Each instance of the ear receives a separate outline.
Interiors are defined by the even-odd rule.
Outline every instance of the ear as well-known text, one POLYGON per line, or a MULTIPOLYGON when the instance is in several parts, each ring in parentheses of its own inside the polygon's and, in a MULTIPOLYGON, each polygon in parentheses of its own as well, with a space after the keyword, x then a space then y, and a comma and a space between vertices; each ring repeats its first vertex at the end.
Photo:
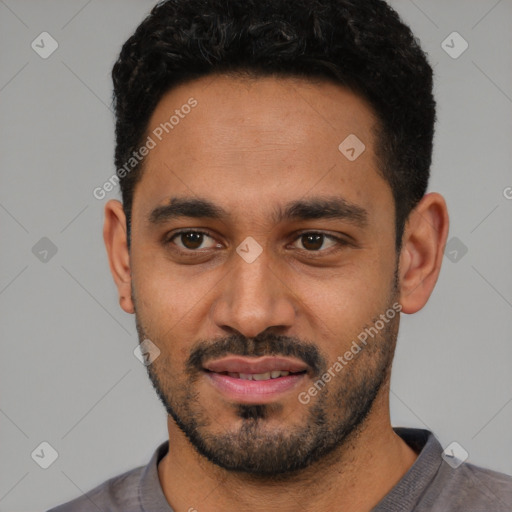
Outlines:
POLYGON ((399 270, 400 280, 400 302, 404 313, 414 313, 423 308, 430 296, 438 279, 443 257, 449 226, 449 219, 445 201, 439 193, 429 193, 424 196, 409 216, 404 231, 400 256, 399 270))
POLYGON ((126 220, 122 205, 118 200, 109 200, 105 206, 105 216, 103 234, 104 241, 108 255, 110 269, 118 291, 120 307, 127 313, 134 313, 135 311, 131 294, 131 281, 130 258, 127 242, 126 220))

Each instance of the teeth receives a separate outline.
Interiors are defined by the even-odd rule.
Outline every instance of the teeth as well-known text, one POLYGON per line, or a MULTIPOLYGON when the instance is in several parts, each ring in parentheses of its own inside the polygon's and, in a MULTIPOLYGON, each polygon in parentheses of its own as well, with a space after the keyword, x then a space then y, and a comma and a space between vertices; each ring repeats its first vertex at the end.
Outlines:
POLYGON ((257 374, 253 374, 253 380, 258 380, 256 381, 265 380, 269 380, 270 378, 270 372, 265 372, 267 373, 257 374))
POLYGON ((258 374, 234 373, 227 373, 231 377, 238 378, 246 380, 255 380, 257 381, 273 379, 280 377, 289 375, 290 372, 286 371, 272 371, 270 372, 262 373, 258 374))

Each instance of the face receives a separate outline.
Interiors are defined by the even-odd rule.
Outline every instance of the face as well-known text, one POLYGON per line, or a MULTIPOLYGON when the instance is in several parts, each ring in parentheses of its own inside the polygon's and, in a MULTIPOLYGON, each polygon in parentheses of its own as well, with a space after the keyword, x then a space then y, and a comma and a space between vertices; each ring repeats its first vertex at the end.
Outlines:
POLYGON ((144 172, 134 192, 130 262, 132 298, 140 340, 149 339, 161 352, 148 368, 150 378, 167 411, 199 452, 221 467, 264 475, 278 475, 305 467, 336 449, 373 414, 372 406, 389 374, 398 328, 394 204, 390 187, 377 171, 374 134, 375 118, 366 102, 335 84, 279 78, 242 79, 223 76, 210 76, 173 89, 163 97, 152 116, 147 133, 155 143, 146 158, 144 172), (366 146, 363 152, 338 149, 339 144, 353 134, 366 146))

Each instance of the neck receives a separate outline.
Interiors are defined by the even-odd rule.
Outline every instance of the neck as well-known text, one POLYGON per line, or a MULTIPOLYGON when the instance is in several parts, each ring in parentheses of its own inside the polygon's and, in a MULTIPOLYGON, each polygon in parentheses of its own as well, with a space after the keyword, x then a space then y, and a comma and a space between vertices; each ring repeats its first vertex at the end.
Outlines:
POLYGON ((272 509, 284 512, 291 512, 299 509, 311 512, 338 509, 347 512, 359 512, 370 511, 394 487, 415 461, 417 455, 393 430, 390 423, 388 402, 389 390, 388 386, 380 392, 370 414, 360 428, 346 439, 342 446, 320 461, 301 471, 278 479, 264 478, 228 471, 213 464, 197 453, 193 447, 172 419, 168 417, 169 439, 169 452, 160 462, 158 468, 159 477, 166 499, 176 511, 214 512, 221 510, 228 512, 237 512, 241 509, 256 512, 272 509))

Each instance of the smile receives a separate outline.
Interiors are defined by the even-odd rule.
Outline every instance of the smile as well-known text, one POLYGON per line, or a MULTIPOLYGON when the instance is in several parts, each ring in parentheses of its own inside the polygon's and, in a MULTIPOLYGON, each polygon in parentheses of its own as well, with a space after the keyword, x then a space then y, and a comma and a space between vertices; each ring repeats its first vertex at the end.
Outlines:
POLYGON ((304 362, 294 358, 264 356, 259 358, 251 358, 236 356, 229 356, 224 358, 207 362, 204 366, 204 373, 209 382, 224 398, 238 403, 255 404, 267 403, 282 398, 284 394, 297 388, 306 376, 308 368, 304 362))
POLYGON ((263 373, 254 374, 248 373, 242 373, 230 372, 226 374, 233 378, 236 378, 246 380, 253 380, 260 381, 279 378, 280 377, 286 376, 291 373, 287 371, 274 370, 274 371, 263 373))

